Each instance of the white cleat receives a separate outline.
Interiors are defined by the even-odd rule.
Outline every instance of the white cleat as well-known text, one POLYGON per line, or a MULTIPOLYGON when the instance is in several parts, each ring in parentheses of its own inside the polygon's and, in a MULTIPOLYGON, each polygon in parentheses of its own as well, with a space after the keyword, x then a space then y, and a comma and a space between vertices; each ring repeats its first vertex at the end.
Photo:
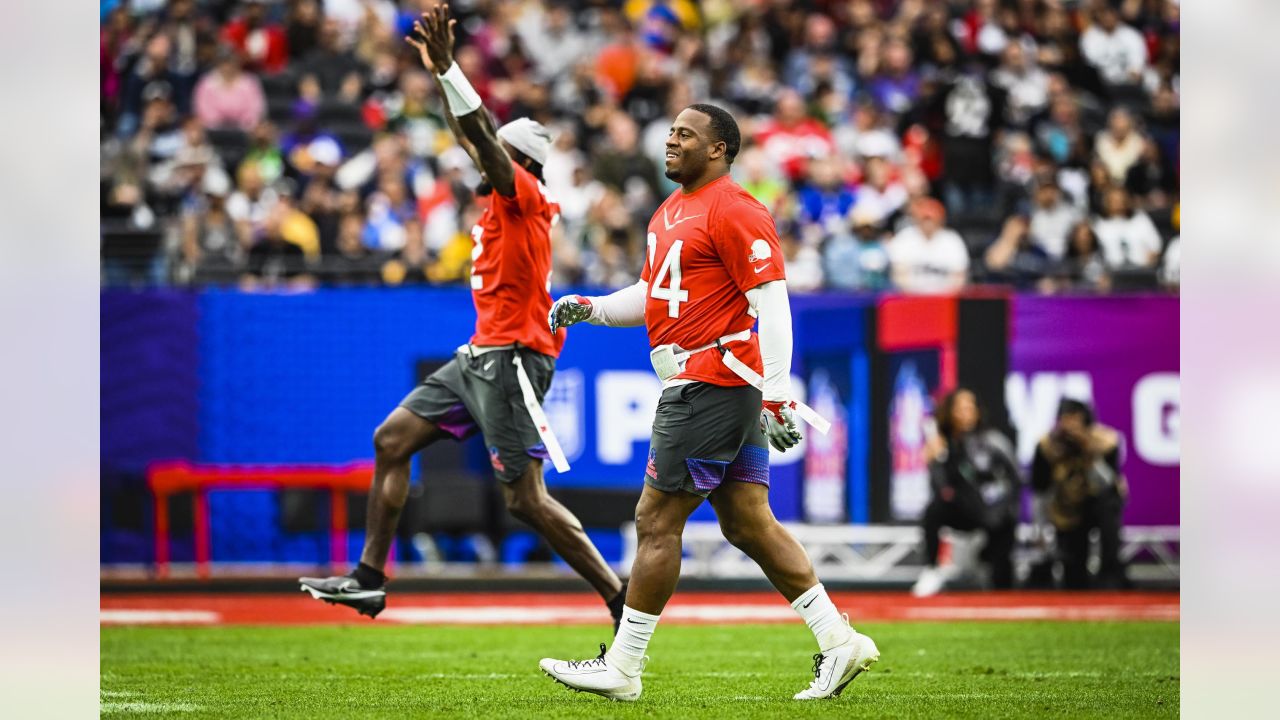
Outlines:
POLYGON ((599 656, 590 660, 568 661, 545 658, 540 661, 539 665, 543 672, 561 684, 576 691, 593 693, 612 700, 630 702, 638 699, 642 691, 642 683, 639 675, 632 677, 626 675, 609 663, 605 656, 605 645, 601 643, 599 656))
POLYGON ((802 700, 838 698, 847 685, 879 659, 879 651, 872 639, 855 631, 848 641, 825 652, 814 655, 814 670, 815 678, 808 688, 794 695, 793 699, 802 700))

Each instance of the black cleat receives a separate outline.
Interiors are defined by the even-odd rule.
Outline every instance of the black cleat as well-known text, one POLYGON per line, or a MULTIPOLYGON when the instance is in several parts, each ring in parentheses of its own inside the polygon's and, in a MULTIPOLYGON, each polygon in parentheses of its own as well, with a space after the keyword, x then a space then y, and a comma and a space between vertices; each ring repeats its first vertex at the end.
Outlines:
POLYGON ((372 588, 363 586, 353 576, 335 576, 326 578, 299 577, 302 590, 311 594, 312 597, 330 604, 347 605, 361 614, 374 618, 386 607, 386 594, 385 587, 372 588))

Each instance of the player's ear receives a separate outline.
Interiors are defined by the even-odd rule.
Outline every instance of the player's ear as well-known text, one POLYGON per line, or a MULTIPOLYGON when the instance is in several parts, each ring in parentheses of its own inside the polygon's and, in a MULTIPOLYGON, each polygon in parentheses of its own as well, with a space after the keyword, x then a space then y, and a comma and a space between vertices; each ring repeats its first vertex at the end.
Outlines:
POLYGON ((712 160, 718 159, 725 156, 727 152, 727 144, 723 141, 717 141, 711 145, 708 158, 712 160))

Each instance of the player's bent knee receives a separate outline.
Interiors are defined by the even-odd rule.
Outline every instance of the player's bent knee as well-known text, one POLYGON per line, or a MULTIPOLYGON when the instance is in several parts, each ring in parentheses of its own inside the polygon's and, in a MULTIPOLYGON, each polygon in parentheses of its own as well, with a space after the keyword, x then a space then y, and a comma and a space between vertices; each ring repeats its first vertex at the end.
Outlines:
POLYGON ((651 511, 646 512, 638 509, 636 517, 636 526, 637 540, 642 543, 672 541, 679 542, 682 534, 682 527, 683 523, 677 522, 672 518, 664 516, 663 514, 651 511))
POLYGON ((725 539, 733 546, 749 554, 763 539, 775 531, 781 529, 776 520, 756 519, 745 520, 737 518, 733 519, 720 518, 720 527, 725 539))
POLYGON ((409 434, 398 428, 391 422, 383 422, 375 431, 373 437, 373 443, 376 456, 382 460, 396 462, 408 459, 415 450, 411 445, 409 434))
POLYGON ((726 540, 732 545, 740 550, 747 551, 751 545, 753 536, 751 532, 745 528, 741 524, 731 523, 721 523, 721 531, 726 540))
POLYGON ((507 508, 513 517, 528 524, 537 526, 548 510, 548 499, 545 494, 539 493, 511 492, 504 495, 507 508))

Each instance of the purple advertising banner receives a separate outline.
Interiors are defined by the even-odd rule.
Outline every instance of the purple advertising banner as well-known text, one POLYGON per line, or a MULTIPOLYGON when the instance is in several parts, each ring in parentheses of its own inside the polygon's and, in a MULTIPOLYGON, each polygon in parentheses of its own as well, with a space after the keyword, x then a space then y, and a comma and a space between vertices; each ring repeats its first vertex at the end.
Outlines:
POLYGON ((1029 465, 1037 441, 1051 428, 1060 399, 1064 397, 1092 401, 1099 421, 1120 431, 1125 439, 1123 470, 1130 486, 1130 499, 1124 515, 1127 525, 1179 525, 1180 435, 1179 298, 1166 296, 1082 297, 1015 296, 1013 305, 1010 372, 1006 384, 1006 397, 1011 419, 1019 431, 1018 458, 1029 465))

